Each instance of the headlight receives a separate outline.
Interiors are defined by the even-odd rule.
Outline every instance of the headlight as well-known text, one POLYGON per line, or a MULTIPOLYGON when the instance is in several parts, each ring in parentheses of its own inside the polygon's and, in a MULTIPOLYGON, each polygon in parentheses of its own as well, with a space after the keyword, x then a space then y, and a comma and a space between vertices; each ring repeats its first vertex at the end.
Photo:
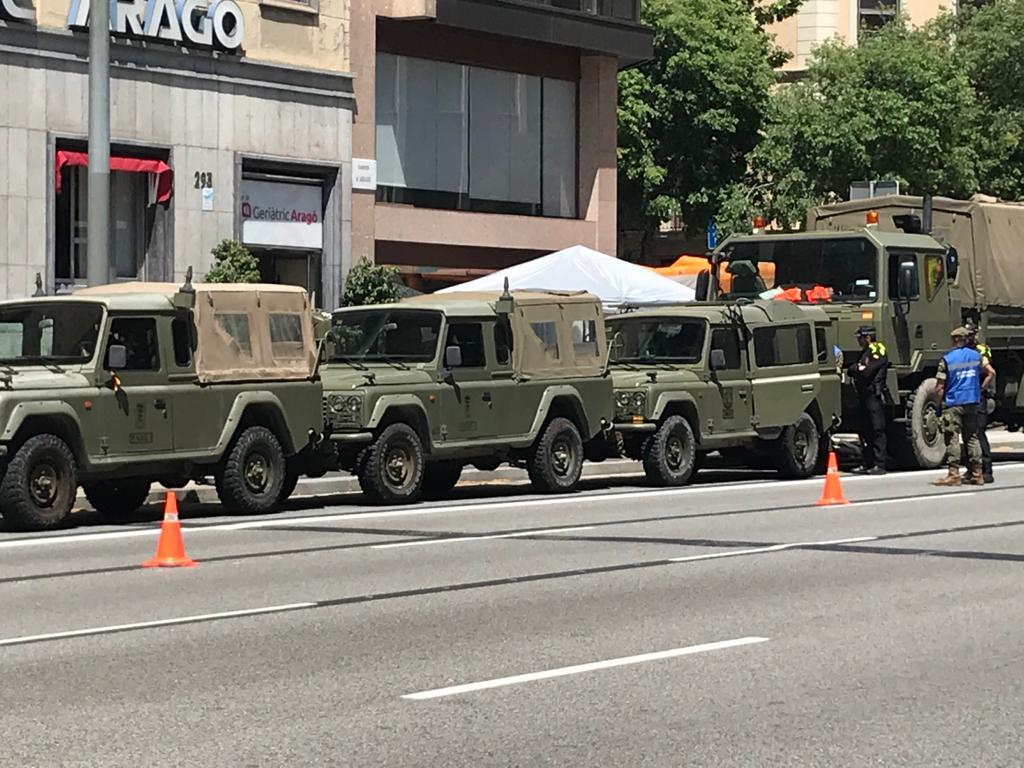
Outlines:
POLYGON ((631 400, 632 406, 636 409, 641 409, 645 406, 646 397, 645 393, 640 391, 633 393, 631 400))
POLYGON ((628 407, 630 403, 630 393, 625 391, 621 391, 616 394, 616 402, 619 407, 624 408, 628 407))
POLYGON ((328 404, 332 411, 336 413, 340 413, 344 410, 346 403, 344 397, 338 394, 331 394, 328 398, 328 404))
POLYGON ((361 411, 362 405, 362 401, 360 397, 356 396, 350 396, 345 403, 345 408, 352 414, 357 414, 361 411))

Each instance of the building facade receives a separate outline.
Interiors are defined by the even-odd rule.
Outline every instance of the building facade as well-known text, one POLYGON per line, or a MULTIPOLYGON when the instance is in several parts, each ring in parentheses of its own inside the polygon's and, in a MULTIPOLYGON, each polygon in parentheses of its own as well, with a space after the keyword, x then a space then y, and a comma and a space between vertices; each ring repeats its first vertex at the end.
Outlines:
MULTIPOLYGON (((200 279, 212 264, 211 250, 223 239, 239 239, 259 257, 263 280, 307 286, 322 306, 337 306, 342 276, 350 263, 352 82, 349 64, 349 13, 347 0, 115 0, 111 7, 111 280, 179 280, 191 265, 200 279)), ((37 273, 47 293, 85 284, 87 228, 88 38, 89 0, 17 0, 0 1, 0 297, 11 298, 33 294, 37 273)))
POLYGON ((778 45, 793 55, 782 68, 783 72, 797 74, 806 69, 815 48, 831 38, 838 38, 848 43, 855 43, 861 32, 875 29, 905 13, 912 25, 921 25, 935 17, 944 10, 956 8, 955 0, 805 0, 797 14, 771 27, 778 45))
POLYGON ((407 284, 424 291, 470 278, 578 243, 614 255, 616 250, 616 205, 617 71, 650 57, 651 33, 638 23, 638 0, 352 0, 352 60, 357 108, 353 129, 353 260, 364 258, 399 267, 407 284))

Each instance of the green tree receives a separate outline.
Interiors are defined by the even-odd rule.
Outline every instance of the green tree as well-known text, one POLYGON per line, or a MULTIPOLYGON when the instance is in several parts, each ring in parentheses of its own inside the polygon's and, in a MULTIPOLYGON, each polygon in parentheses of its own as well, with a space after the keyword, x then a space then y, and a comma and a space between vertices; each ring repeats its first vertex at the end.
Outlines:
POLYGON ((620 74, 618 174, 620 230, 653 233, 661 222, 676 214, 700 230, 719 206, 723 191, 746 171, 746 154, 755 146, 775 76, 773 68, 785 58, 761 26, 794 13, 801 0, 782 0, 766 4, 745 0, 645 0, 642 21, 654 29, 654 59, 620 74))
POLYGON ((230 239, 224 239, 212 251, 215 261, 213 266, 203 279, 209 283, 259 283, 261 278, 258 259, 238 241, 230 239))
POLYGON ((945 19, 916 30, 900 20, 864 37, 856 48, 832 40, 817 50, 802 81, 778 89, 772 97, 761 143, 748 156, 750 172, 744 184, 731 190, 726 208, 735 216, 759 212, 785 228, 803 224, 808 206, 846 198, 851 181, 888 178, 900 180, 903 191, 964 196, 976 192, 978 184, 974 131, 978 112, 973 89, 954 52, 945 19))
POLYGON ((995 0, 977 9, 965 4, 962 12, 953 18, 956 56, 976 93, 978 105, 976 140, 981 191, 1012 200, 1024 200, 1024 61, 1024 0, 995 0))
POLYGON ((365 258, 352 267, 345 281, 342 298, 342 306, 356 306, 397 302, 403 295, 403 288, 398 277, 398 270, 393 267, 377 264, 365 258))

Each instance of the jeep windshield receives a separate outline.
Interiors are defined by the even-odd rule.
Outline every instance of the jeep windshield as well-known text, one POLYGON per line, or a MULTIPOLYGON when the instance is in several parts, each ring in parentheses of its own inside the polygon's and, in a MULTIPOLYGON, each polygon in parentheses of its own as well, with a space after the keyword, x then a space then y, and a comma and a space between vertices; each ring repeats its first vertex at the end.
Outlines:
POLYGON ((59 302, 48 303, 35 302, 21 305, 8 305, 0 307, 0 364, 5 366, 34 365, 78 364, 90 362, 94 354, 103 314, 102 305, 87 303, 59 302))
POLYGON ((726 247, 724 262, 719 266, 720 296, 726 299, 751 298, 776 298, 808 303, 861 303, 875 301, 879 295, 878 282, 877 255, 875 246, 865 238, 841 238, 831 239, 809 238, 798 239, 781 236, 769 236, 762 240, 738 241, 726 247))
POLYGON ((348 310, 336 313, 332 321, 331 338, 334 347, 331 361, 342 363, 358 364, 373 362, 398 363, 421 363, 433 361, 436 357, 441 325, 441 314, 437 312, 397 309, 392 310, 348 310))
POLYGON ((700 320, 669 318, 638 318, 617 320, 609 323, 609 332, 613 338, 612 349, 612 361, 616 363, 642 363, 694 364, 701 360, 703 352, 706 324, 700 320))

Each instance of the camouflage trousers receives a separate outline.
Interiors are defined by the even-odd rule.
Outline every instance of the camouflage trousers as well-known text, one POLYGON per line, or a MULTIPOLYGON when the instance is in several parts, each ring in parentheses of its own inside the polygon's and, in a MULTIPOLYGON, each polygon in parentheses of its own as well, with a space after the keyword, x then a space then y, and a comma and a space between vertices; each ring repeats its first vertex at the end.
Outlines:
POLYGON ((977 405, 972 405, 966 406, 945 406, 942 413, 942 426, 946 449, 947 466, 951 469, 959 470, 962 452, 961 441, 966 449, 969 467, 974 468, 980 468, 982 455, 978 431, 977 405))

